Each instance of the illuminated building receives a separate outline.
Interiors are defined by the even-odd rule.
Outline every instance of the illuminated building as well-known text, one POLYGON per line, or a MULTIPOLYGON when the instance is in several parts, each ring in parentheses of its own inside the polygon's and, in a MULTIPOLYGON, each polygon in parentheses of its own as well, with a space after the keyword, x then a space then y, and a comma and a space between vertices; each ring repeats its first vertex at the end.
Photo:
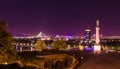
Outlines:
POLYGON ((14 37, 13 37, 15 41, 15 43, 13 43, 15 47, 16 50, 19 51, 27 51, 28 50, 33 51, 35 45, 38 39, 45 41, 49 41, 50 40, 51 42, 51 38, 50 37, 45 35, 45 34, 41 32, 37 35, 34 35, 30 36, 23 34, 18 35, 14 37))
POLYGON ((88 47, 90 45, 91 41, 91 32, 90 28, 86 28, 88 29, 85 29, 85 43, 88 47))
POLYGON ((104 36, 101 40, 100 42, 103 50, 117 50, 115 51, 120 50, 120 36, 104 36))

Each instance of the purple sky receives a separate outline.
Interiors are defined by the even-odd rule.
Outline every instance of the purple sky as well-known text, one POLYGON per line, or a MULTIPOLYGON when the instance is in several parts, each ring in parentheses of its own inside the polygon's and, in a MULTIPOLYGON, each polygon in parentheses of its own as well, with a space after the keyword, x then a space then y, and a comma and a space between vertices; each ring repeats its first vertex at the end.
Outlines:
POLYGON ((90 27, 92 30, 92 34, 96 33, 95 32, 95 23, 97 18, 101 19, 100 20, 100 24, 101 30, 100 32, 104 35, 120 35, 120 2, 111 1, 99 0, 76 0, 78 1, 72 0, 30 0, 8 0, 9 1, 4 0, 2 1, 0 1, 0 18, 4 20, 7 24, 8 22, 8 29, 13 35, 21 33, 32 34, 38 34, 40 31, 45 33, 49 35, 54 35, 59 34, 66 35, 67 33, 71 33, 75 35, 84 35, 84 32, 85 28, 90 27))

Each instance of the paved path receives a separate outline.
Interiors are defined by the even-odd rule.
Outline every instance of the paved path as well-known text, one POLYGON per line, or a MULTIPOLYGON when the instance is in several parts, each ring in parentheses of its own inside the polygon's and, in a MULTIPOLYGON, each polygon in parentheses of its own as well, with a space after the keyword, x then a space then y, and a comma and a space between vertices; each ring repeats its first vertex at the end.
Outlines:
POLYGON ((106 53, 108 54, 104 53, 101 54, 97 55, 99 54, 88 53, 83 55, 85 55, 84 63, 81 65, 80 66, 78 69, 120 69, 120 54, 112 53, 106 53))

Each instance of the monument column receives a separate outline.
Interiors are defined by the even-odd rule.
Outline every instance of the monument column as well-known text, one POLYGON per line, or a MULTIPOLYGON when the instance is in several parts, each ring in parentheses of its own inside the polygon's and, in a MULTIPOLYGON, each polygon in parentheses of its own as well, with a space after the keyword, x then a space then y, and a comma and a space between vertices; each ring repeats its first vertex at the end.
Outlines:
POLYGON ((96 35, 94 48, 94 53, 100 53, 101 49, 100 42, 100 38, 99 34, 100 36, 99 29, 100 31, 99 24, 99 20, 97 18, 96 25, 96 35))
POLYGON ((99 27, 99 20, 97 18, 96 25, 96 44, 99 44, 100 40, 99 33, 100 28, 99 27))

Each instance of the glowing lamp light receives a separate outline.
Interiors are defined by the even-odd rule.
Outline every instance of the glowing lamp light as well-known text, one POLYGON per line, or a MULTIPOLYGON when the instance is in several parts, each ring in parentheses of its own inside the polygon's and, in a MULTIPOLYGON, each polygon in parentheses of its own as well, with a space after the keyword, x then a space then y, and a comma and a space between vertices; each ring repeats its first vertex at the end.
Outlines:
POLYGON ((9 63, 6 62, 3 64, 7 65, 9 63))
POLYGON ((101 51, 101 46, 99 45, 95 45, 94 47, 94 51, 101 51))
POLYGON ((79 46, 79 49, 82 50, 84 49, 83 46, 79 46))
POLYGON ((32 42, 31 45, 32 46, 33 46, 32 42))
POLYGON ((21 46, 24 44, 20 43, 21 46))

